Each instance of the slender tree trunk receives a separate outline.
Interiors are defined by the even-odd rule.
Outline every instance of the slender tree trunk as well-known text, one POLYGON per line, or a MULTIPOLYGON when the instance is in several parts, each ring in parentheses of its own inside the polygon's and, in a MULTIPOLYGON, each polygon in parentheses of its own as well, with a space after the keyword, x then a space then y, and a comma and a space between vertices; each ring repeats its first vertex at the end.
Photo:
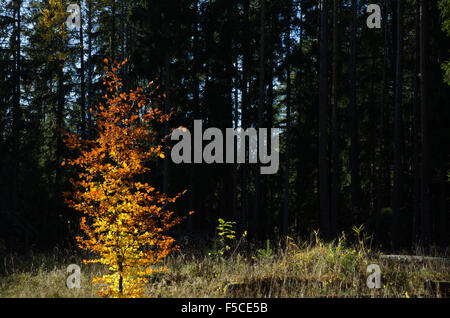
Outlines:
POLYGON ((412 132, 413 154, 412 172, 413 178, 412 208, 413 214, 413 219, 412 240, 413 244, 417 244, 419 239, 420 227, 420 192, 419 157, 419 143, 418 139, 419 123, 419 92, 420 80, 418 75, 420 64, 420 5, 419 1, 416 1, 415 14, 415 40, 414 63, 413 86, 413 107, 412 132))
MULTIPOLYGON (((274 49, 273 44, 274 40, 272 31, 273 29, 273 15, 271 11, 270 2, 268 8, 265 8, 265 12, 270 15, 266 18, 266 22, 268 25, 265 34, 265 51, 264 55, 266 59, 265 65, 265 71, 268 76, 264 76, 265 80, 265 89, 267 93, 264 100, 263 112, 264 116, 260 127, 273 127, 274 113, 274 70, 274 49)), ((262 223, 260 230, 260 239, 265 240, 265 234, 272 229, 267 227, 268 223, 272 221, 269 219, 270 215, 266 214, 266 211, 272 211, 279 208, 278 207, 274 208, 272 205, 274 201, 273 194, 268 187, 268 183, 262 181, 266 178, 260 174, 260 190, 258 203, 260 211, 260 223, 262 223)), ((271 139, 268 136, 267 142, 268 148, 271 139)), ((270 129, 268 133, 270 136, 270 129)), ((257 172, 259 175, 259 168, 257 172)))
POLYGON ((85 93, 85 78, 84 47, 83 24, 82 12, 81 7, 81 0, 79 1, 80 11, 80 28, 79 32, 80 40, 80 97, 81 119, 81 134, 83 139, 87 138, 86 137, 86 116, 85 93))
POLYGON ((328 131, 327 133, 328 113, 327 105, 328 99, 328 80, 327 76, 328 68, 327 46, 328 42, 327 36, 328 6, 327 0, 322 0, 321 4, 320 43, 320 58, 319 81, 319 141, 318 139, 319 146, 318 161, 319 169, 319 183, 320 227, 324 238, 329 239, 330 229, 330 208, 329 185, 329 165, 327 155, 328 131))
MULTIPOLYGON (((237 209, 238 205, 238 193, 237 188, 238 182, 237 159, 237 148, 235 143, 233 140, 234 155, 233 168, 232 172, 233 176, 232 203, 232 214, 234 222, 238 219, 237 209)), ((235 86, 233 91, 234 95, 234 110, 233 112, 234 128, 237 129, 238 125, 239 110, 238 91, 239 84, 238 81, 238 61, 236 56, 235 64, 236 66, 235 73, 235 80, 236 78, 235 86)))
POLYGON ((21 91, 20 87, 21 85, 21 7, 22 1, 16 0, 14 3, 14 23, 15 25, 13 38, 15 63, 14 71, 14 75, 13 110, 12 118, 13 116, 12 131, 13 138, 12 153, 12 163, 11 206, 13 211, 18 210, 18 182, 19 160, 19 141, 20 143, 19 132, 20 109, 21 91))
POLYGON ((119 280, 119 285, 118 283, 119 293, 121 297, 123 294, 123 260, 121 257, 118 264, 119 280))
POLYGON ((91 0, 88 0, 87 5, 87 12, 88 24, 87 28, 88 38, 88 50, 87 73, 88 71, 87 78, 87 118, 87 133, 88 139, 92 139, 92 122, 91 113, 90 109, 92 108, 92 4, 91 0))
POLYGON ((441 155, 440 160, 440 197, 439 202, 440 200, 439 209, 440 213, 439 220, 439 236, 440 240, 438 241, 443 252, 448 245, 449 234, 448 233, 448 220, 447 197, 447 171, 446 166, 447 168, 446 161, 448 156, 441 155))
MULTIPOLYGON (((226 104, 229 105, 225 120, 225 127, 232 127, 235 123, 235 118, 237 115, 237 108, 234 98, 234 87, 233 80, 236 76, 236 69, 234 65, 235 58, 234 41, 230 31, 232 28, 233 14, 237 9, 234 3, 230 3, 227 17, 227 21, 224 26, 226 35, 224 39, 226 46, 225 51, 230 53, 226 55, 225 61, 226 87, 226 104)), ((225 212, 226 218, 234 218, 235 213, 234 206, 234 197, 235 189, 234 184, 235 169, 237 169, 236 160, 234 160, 234 164, 232 166, 228 165, 224 165, 223 176, 224 184, 225 212)), ((227 154, 227 149, 224 149, 224 159, 227 154)), ((234 151, 235 155, 236 151, 234 151)))
MULTIPOLYGON (((250 0, 244 0, 244 19, 243 42, 243 49, 242 76, 242 89, 241 87, 242 94, 241 117, 241 124, 243 129, 247 129, 247 123, 248 119, 247 113, 249 100, 248 87, 248 72, 250 61, 249 32, 249 10, 250 0)), ((241 193, 241 226, 240 230, 241 234, 247 228, 248 216, 248 207, 247 203, 248 193, 247 183, 248 173, 248 168, 245 162, 241 164, 242 170, 241 193)), ((248 153, 246 149, 246 157, 248 153)))
POLYGON ((111 12, 112 10, 111 23, 111 28, 110 47, 110 52, 112 61, 114 61, 116 57, 116 53, 115 55, 116 49, 115 37, 116 35, 116 5, 115 1, 117 0, 113 0, 112 5, 111 12))
MULTIPOLYGON (((125 35, 124 33, 125 39, 124 48, 125 54, 125 58, 129 58, 130 54, 130 36, 131 38, 133 24, 128 23, 128 20, 125 25, 125 35)), ((127 88, 131 85, 129 73, 130 73, 130 65, 129 62, 126 66, 125 71, 127 82, 127 83, 124 88, 127 88)), ((133 8, 133 4, 130 4, 131 8, 133 8)), ((126 19, 126 16, 123 18, 126 19)))
POLYGON ((421 240, 423 245, 427 248, 430 242, 431 237, 431 219, 430 176, 429 139, 428 116, 429 111, 428 98, 428 89, 427 50, 427 44, 428 40, 427 35, 426 24, 428 23, 427 19, 426 0, 420 0, 420 54, 421 106, 421 124, 422 146, 421 195, 421 240))
MULTIPOLYGON (((369 150, 369 158, 370 162, 369 167, 369 176, 370 180, 369 185, 369 207, 370 215, 367 216, 371 221, 374 220, 373 213, 376 213, 376 168, 377 164, 376 155, 377 141, 376 134, 370 133, 367 139, 369 150)), ((369 124, 368 126, 371 132, 375 132, 377 129, 377 109, 376 97, 379 95, 375 91, 375 84, 377 72, 376 69, 377 62, 376 61, 376 56, 378 55, 377 48, 373 47, 371 51, 371 55, 372 65, 371 64, 372 75, 370 81, 370 94, 369 96, 370 100, 367 105, 369 109, 369 124)))
MULTIPOLYGON (((193 95, 194 119, 200 119, 200 107, 199 103, 200 103, 199 97, 200 93, 199 74, 199 59, 200 61, 199 52, 199 31, 198 27, 199 7, 199 1, 197 1, 196 6, 194 31, 193 48, 194 55, 193 68, 193 95)), ((189 201, 190 209, 192 212, 195 208, 196 182, 195 184, 196 169, 196 164, 191 164, 190 173, 190 199, 189 201)), ((188 218, 188 230, 193 232, 194 228, 193 216, 188 218)), ((200 211, 195 211, 198 213, 200 211)))
POLYGON ((286 34, 286 82, 287 80, 286 89, 286 154, 284 186, 284 194, 283 217, 283 236, 286 236, 288 233, 289 219, 289 188, 290 166, 290 151, 291 129, 291 60, 291 52, 290 54, 291 46, 291 42, 290 38, 291 26, 292 4, 290 1, 289 5, 288 24, 288 28, 286 34))
POLYGON ((384 43, 383 46, 383 61, 382 78, 381 89, 379 127, 379 148, 378 167, 377 196, 377 206, 375 230, 375 244, 377 248, 381 242, 381 213, 385 202, 383 184, 384 177, 383 176, 385 161, 385 149, 384 145, 385 123, 385 115, 386 93, 387 87, 386 78, 388 58, 388 39, 387 0, 384 1, 383 20, 384 43))
POLYGON ((356 100, 356 51, 357 5, 357 0, 351 0, 351 20, 350 43, 349 83, 350 96, 349 100, 350 122, 350 140, 351 138, 350 155, 351 181, 351 196, 353 223, 355 225, 359 225, 359 213, 360 215, 359 206, 360 187, 359 164, 359 147, 358 126, 357 124, 358 120, 356 100))
POLYGON ((337 220, 339 209, 339 174, 340 170, 339 149, 338 114, 338 102, 337 91, 338 69, 337 65, 338 53, 338 13, 340 1, 338 0, 333 0, 333 47, 332 70, 332 126, 331 130, 332 138, 332 160, 333 164, 332 187, 331 201, 330 220, 330 230, 331 238, 335 238, 337 235, 338 227, 337 220))
POLYGON ((121 50, 120 51, 120 56, 122 62, 125 58, 125 5, 124 0, 120 0, 120 46, 121 50))
MULTIPOLYGON (((223 50, 229 53, 224 56, 224 83, 223 87, 224 105, 226 105, 221 122, 222 128, 231 127, 233 126, 234 111, 233 94, 233 79, 235 71, 233 64, 233 40, 230 32, 231 28, 232 14, 236 10, 231 1, 227 11, 226 22, 222 29, 223 35, 222 39, 223 50)), ((223 217, 228 219, 232 217, 233 213, 232 208, 233 210, 233 166, 228 165, 224 165, 221 167, 222 179, 222 188, 221 190, 222 204, 220 205, 223 217)), ((227 155, 227 149, 224 149, 223 155, 225 159, 227 155)))
MULTIPOLYGON (((260 0, 260 54, 259 58, 260 62, 259 77, 259 101, 258 110, 257 129, 261 128, 263 124, 263 117, 265 98, 265 81, 264 77, 265 69, 265 59, 264 52, 265 40, 264 42, 265 34, 264 30, 265 18, 265 0, 260 0)), ((256 242, 260 237, 260 205, 261 193, 260 166, 259 162, 256 166, 255 183, 255 192, 254 211, 253 220, 254 228, 253 237, 256 242)), ((260 151, 258 141, 257 154, 260 151)))
MULTIPOLYGON (((62 159, 63 145, 62 135, 63 127, 63 115, 65 98, 64 96, 63 65, 58 65, 57 76, 57 84, 58 82, 57 91, 57 97, 56 118, 55 137, 56 141, 56 145, 55 182, 54 191, 55 197, 59 197, 61 192, 60 185, 61 174, 61 170, 60 163, 62 159)), ((61 61, 58 62, 62 63, 61 61)))
MULTIPOLYGON (((168 114, 170 105, 170 73, 169 50, 169 28, 167 18, 167 13, 164 17, 165 21, 165 94, 166 94, 164 110, 164 114, 168 114)), ((169 164, 168 143, 167 136, 168 138, 169 130, 168 121, 164 121, 164 143, 163 147, 165 156, 163 160, 163 193, 168 194, 169 180, 169 164)))
POLYGON ((391 246, 393 251, 398 251, 400 243, 399 241, 400 237, 400 219, 401 197, 401 184, 402 180, 401 175, 401 132, 402 110, 401 111, 402 103, 402 87, 403 83, 402 78, 403 30, 403 22, 402 24, 403 16, 403 0, 397 0, 397 21, 396 70, 395 101, 394 132, 394 182, 393 189, 392 212, 392 221, 391 246))
MULTIPOLYGON (((299 38, 300 58, 298 62, 299 66, 299 70, 296 74, 296 78, 295 81, 299 83, 300 90, 298 94, 301 98, 304 91, 304 86, 303 75, 304 69, 303 54, 304 34, 303 11, 304 13, 303 6, 304 2, 299 0, 299 14, 300 18, 299 25, 299 38)), ((293 214, 293 223, 295 227, 300 223, 298 213, 293 214)), ((302 107, 301 103, 297 103, 297 113, 300 114, 302 113, 302 107)), ((300 193, 303 189, 300 182, 296 184, 300 185, 295 190, 300 193)), ((302 174, 301 166, 296 166, 297 174, 302 174)), ((301 125, 300 120, 298 125, 301 125)))

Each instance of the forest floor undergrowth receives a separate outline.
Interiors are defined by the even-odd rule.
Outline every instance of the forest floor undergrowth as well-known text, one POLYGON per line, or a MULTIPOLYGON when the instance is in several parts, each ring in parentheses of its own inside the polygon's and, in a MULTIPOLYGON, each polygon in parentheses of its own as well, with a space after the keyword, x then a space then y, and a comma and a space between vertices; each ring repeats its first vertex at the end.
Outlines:
MULTIPOLYGON (((318 239, 304 242, 288 238, 282 243, 272 247, 269 242, 264 249, 248 249, 242 244, 235 244, 226 248, 212 248, 201 253, 183 245, 179 251, 168 256, 162 264, 167 270, 152 275, 146 287, 146 297, 190 297, 194 298, 213 297, 285 297, 393 297, 397 298, 422 297, 450 297, 428 282, 450 281, 450 266, 448 258, 418 261, 409 261, 380 258, 380 253, 375 253, 362 244, 347 244, 344 237, 331 243, 326 243, 318 239), (369 275, 374 273, 372 268, 368 273, 368 267, 372 264, 378 265, 380 270, 380 288, 369 288, 367 282, 369 275)), ((92 283, 92 279, 108 273, 108 269, 100 264, 83 264, 80 253, 76 256, 70 251, 56 248, 50 253, 7 254, 1 258, 0 271, 0 297, 25 297, 29 298, 42 297, 98 297, 96 293, 97 286, 92 283), (66 284, 69 274, 67 268, 69 264, 78 264, 81 268, 81 288, 69 289, 66 284)))

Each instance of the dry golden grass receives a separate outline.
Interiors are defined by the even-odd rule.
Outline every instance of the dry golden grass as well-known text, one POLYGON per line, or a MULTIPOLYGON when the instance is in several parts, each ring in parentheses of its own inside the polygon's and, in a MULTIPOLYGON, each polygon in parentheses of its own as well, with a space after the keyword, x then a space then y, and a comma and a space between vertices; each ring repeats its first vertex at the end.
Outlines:
MULTIPOLYGON (((425 281, 450 281, 450 270, 449 263, 432 261, 420 262, 405 262, 381 259, 364 246, 350 247, 342 236, 341 239, 332 243, 325 243, 317 239, 310 242, 300 242, 288 239, 285 243, 270 247, 274 250, 266 253, 239 248, 219 257, 216 253, 190 253, 184 248, 165 259, 164 265, 168 271, 153 275, 147 287, 146 294, 151 297, 348 297, 444 297, 439 293, 425 288, 425 281), (381 269, 381 289, 369 289, 366 284, 368 274, 366 270, 369 264, 378 264, 381 269)), ((96 286, 91 283, 91 279, 108 271, 99 265, 82 265, 81 256, 74 257, 69 253, 56 250, 53 254, 28 255, 20 257, 12 255, 5 256, 0 267, 0 297, 97 297, 95 293, 96 286), (66 269, 70 263, 81 264, 81 289, 67 289, 66 284, 67 274, 66 269)))

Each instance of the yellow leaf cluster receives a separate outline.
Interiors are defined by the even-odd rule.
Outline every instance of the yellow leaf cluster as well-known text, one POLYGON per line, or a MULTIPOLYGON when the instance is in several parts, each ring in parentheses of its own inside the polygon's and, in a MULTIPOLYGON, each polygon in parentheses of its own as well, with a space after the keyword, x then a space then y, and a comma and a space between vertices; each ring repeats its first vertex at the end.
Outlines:
POLYGON ((66 9, 70 1, 64 0, 49 0, 44 9, 42 9, 40 18, 37 24, 37 28, 41 29, 40 33, 44 43, 48 47, 53 47, 47 55, 49 62, 54 60, 59 61, 63 61, 67 59, 68 53, 60 50, 64 47, 63 43, 68 37, 68 33, 65 22, 69 14, 66 9))

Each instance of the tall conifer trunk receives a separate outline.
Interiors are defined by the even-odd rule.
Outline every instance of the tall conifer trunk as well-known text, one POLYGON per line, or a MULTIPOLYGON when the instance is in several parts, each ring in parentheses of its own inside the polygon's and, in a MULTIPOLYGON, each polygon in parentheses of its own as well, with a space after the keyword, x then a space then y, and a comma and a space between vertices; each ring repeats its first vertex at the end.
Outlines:
POLYGON ((327 77, 328 67, 328 61, 327 52, 328 48, 327 25, 328 13, 327 15, 328 5, 327 0, 321 0, 320 39, 320 56, 319 79, 319 138, 318 142, 319 146, 318 160, 319 172, 319 189, 320 223, 321 231, 325 239, 329 239, 330 221, 330 209, 329 186, 329 165, 327 155, 328 133, 327 129, 328 117, 328 109, 327 105, 328 101, 328 81, 327 77))
POLYGON ((359 151, 358 117, 357 111, 356 88, 356 59, 357 15, 357 0, 351 0, 351 7, 350 48, 349 75, 349 101, 350 123, 350 140, 351 138, 350 152, 351 188, 351 201, 352 209, 353 225, 358 226, 360 221, 359 219, 360 209, 359 211, 360 199, 359 151))
POLYGON ((391 245, 393 251, 399 250, 400 228, 401 189, 402 176, 401 175, 401 132, 402 110, 402 88, 403 84, 402 77, 402 65, 403 43, 403 0, 397 0, 397 29, 396 62, 395 100, 394 129, 394 179, 392 205, 392 222, 391 245))

